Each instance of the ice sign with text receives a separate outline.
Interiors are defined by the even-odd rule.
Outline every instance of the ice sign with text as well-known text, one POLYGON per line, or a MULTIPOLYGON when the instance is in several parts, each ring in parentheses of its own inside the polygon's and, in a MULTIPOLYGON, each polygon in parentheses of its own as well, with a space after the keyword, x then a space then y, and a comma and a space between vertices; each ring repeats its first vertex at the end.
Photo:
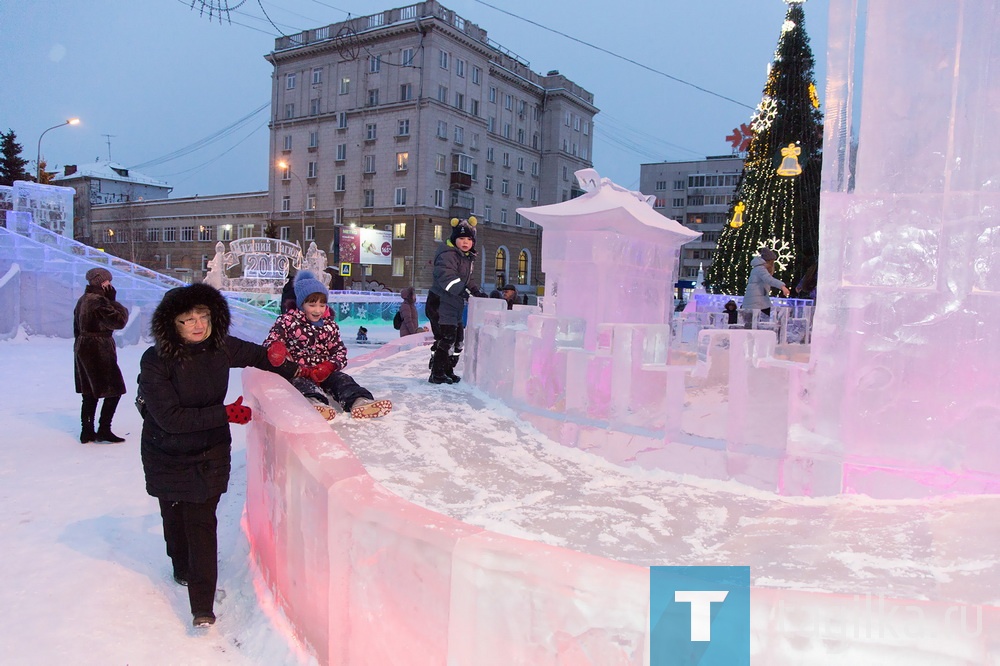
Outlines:
POLYGON ((737 566, 655 566, 650 568, 650 666, 664 666, 676 664, 696 664, 700 666, 737 666, 750 664, 750 568, 737 566))
POLYGON ((341 229, 340 248, 340 262, 383 265, 392 265, 392 236, 391 231, 353 227, 341 229))

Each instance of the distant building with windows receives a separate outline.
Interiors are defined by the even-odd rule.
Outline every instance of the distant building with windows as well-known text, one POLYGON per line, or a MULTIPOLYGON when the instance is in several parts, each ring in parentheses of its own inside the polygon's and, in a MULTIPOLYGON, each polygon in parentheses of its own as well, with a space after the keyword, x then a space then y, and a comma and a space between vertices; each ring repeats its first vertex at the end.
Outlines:
POLYGON ((517 213, 516 208, 561 202, 579 194, 573 172, 592 165, 593 117, 597 113, 592 94, 554 70, 542 75, 531 70, 527 62, 489 39, 485 30, 430 0, 278 38, 267 59, 274 67, 272 95, 270 213, 282 239, 313 240, 328 253, 331 265, 338 260, 340 227, 353 224, 393 231, 393 265, 372 267, 368 278, 397 290, 410 284, 426 290, 432 283, 433 257, 439 242, 450 237, 449 219, 473 214, 479 219, 477 279, 487 290, 508 282, 534 294, 540 271, 540 229, 517 213))
POLYGON ((91 228, 92 207, 103 204, 147 201, 167 198, 173 188, 168 184, 130 169, 115 162, 98 160, 94 163, 64 166, 63 173, 53 178, 52 184, 65 187, 71 187, 77 192, 74 196, 74 235, 76 239, 92 245, 93 235, 91 228))
POLYGON ((202 281, 208 269, 207 263, 214 257, 216 244, 244 238, 264 236, 270 216, 270 195, 265 191, 255 192, 103 204, 92 208, 92 245, 114 255, 157 271, 190 282, 202 281))
POLYGON ((744 163, 743 157, 719 156, 698 160, 640 164, 640 192, 655 196, 654 208, 662 214, 702 234, 700 239, 683 245, 679 261, 679 281, 693 283, 701 266, 706 271, 712 263, 720 234, 728 221, 727 217, 744 163))

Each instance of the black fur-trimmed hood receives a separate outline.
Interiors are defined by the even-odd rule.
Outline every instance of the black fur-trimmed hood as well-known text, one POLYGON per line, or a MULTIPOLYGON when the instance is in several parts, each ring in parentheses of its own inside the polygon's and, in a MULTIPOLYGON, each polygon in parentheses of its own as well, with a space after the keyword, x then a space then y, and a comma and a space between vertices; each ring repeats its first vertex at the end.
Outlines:
POLYGON ((198 306, 207 306, 211 312, 212 330, 206 343, 218 349, 223 346, 228 335, 231 321, 230 311, 225 297, 216 289, 206 284, 200 283, 184 287, 174 288, 167 292, 154 312, 151 321, 151 333, 160 356, 164 358, 182 359, 187 357, 189 352, 178 331, 175 322, 176 317, 198 306))

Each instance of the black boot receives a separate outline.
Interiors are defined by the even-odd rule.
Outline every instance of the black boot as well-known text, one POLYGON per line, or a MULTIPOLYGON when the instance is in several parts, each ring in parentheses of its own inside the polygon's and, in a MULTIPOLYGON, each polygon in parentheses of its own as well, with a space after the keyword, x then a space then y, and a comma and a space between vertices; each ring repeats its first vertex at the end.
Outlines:
POLYGON ((454 369, 457 365, 460 358, 459 354, 450 354, 445 370, 445 374, 448 376, 452 383, 459 383, 462 379, 454 373, 454 369))
POLYGON ((94 428, 95 418, 97 403, 97 399, 89 396, 83 396, 83 402, 81 412, 81 426, 80 443, 89 443, 95 441, 96 435, 94 428))
POLYGON ((115 435, 111 430, 111 423, 121 396, 114 396, 116 397, 104 398, 102 406, 99 425, 94 442, 101 442, 116 443, 125 442, 124 438, 115 435))
POLYGON ((450 369, 450 352, 455 340, 456 326, 439 325, 441 337, 436 341, 435 349, 431 364, 431 374, 428 381, 434 384, 450 384, 454 383, 448 373, 450 369))

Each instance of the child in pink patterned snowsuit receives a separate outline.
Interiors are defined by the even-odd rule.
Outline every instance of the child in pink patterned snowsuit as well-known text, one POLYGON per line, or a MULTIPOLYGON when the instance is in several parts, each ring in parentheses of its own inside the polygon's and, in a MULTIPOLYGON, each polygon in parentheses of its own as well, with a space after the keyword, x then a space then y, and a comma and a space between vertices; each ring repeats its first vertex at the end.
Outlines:
POLYGON ((383 416, 391 411, 391 402, 387 400, 375 401, 372 393, 360 385, 349 375, 343 371, 347 364, 347 350, 340 336, 340 331, 327 306, 327 289, 310 271, 301 271, 296 277, 294 285, 297 308, 284 313, 276 320, 263 344, 275 356, 284 355, 301 366, 324 369, 318 375, 315 370, 307 375, 290 381, 300 392, 318 404, 317 409, 329 420, 335 413, 331 408, 321 409, 321 405, 330 405, 330 397, 355 418, 370 418, 383 416))

